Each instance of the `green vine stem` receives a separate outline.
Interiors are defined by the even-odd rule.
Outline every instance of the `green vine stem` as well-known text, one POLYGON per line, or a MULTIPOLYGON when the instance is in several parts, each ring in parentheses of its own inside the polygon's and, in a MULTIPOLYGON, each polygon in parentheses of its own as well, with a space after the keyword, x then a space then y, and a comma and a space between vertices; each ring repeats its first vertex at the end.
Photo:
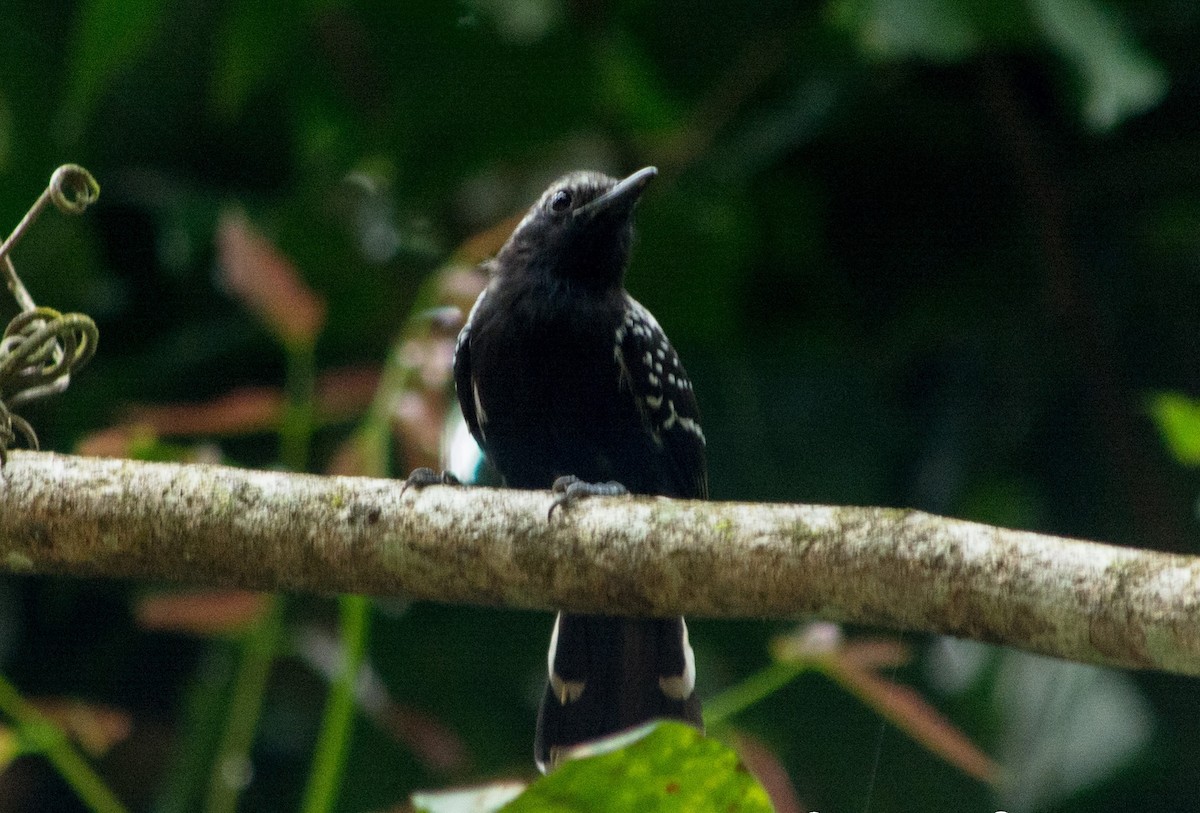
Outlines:
POLYGON ((80 214, 99 197, 100 187, 94 177, 83 167, 73 164, 65 164, 55 170, 47 187, 30 208, 14 230, 0 246, 0 256, 3 260, 3 269, 9 289, 23 311, 33 310, 36 305, 17 275, 9 256, 11 250, 30 228, 47 205, 51 203, 62 212, 75 215, 80 214))
POLYGON ((125 813, 126 809, 116 798, 87 762, 71 744, 65 733, 26 702, 7 679, 0 675, 0 710, 16 723, 23 745, 45 756, 82 801, 95 813, 125 813))
POLYGON ((263 614, 249 632, 243 646, 243 654, 233 686, 233 694, 226 717, 226 725, 212 767, 205 813, 234 813, 240 793, 249 779, 251 768, 249 755, 257 728, 267 683, 275 656, 282 626, 283 602, 279 595, 271 596, 263 614))
POLYGON ((69 385, 71 373, 81 368, 94 354, 98 341, 98 332, 93 321, 84 314, 62 314, 52 309, 38 307, 17 274, 10 255, 12 249, 32 226, 43 210, 51 203, 64 213, 79 214, 99 197, 99 185, 87 170, 71 163, 59 167, 53 174, 47 187, 30 208, 14 230, 0 245, 0 266, 9 289, 22 311, 10 322, 0 339, 0 465, 5 464, 8 449, 20 434, 31 448, 38 449, 36 433, 29 423, 11 411, 16 405, 64 391, 69 385))
MULTIPOLYGON (((39 447, 35 431, 27 421, 11 412, 12 406, 66 390, 72 373, 92 358, 99 338, 94 321, 82 314, 62 314, 52 309, 38 307, 18 276, 9 254, 49 203, 65 213, 79 214, 99 198, 99 184, 85 168, 72 164, 60 166, 52 175, 49 183, 12 232, 0 245, 0 270, 21 311, 9 324, 0 339, 0 450, 0 466, 6 462, 7 450, 19 433, 33 449, 39 447)), ((106 813, 126 810, 69 741, 65 733, 26 703, 8 680, 0 676, 0 709, 15 721, 25 744, 43 754, 90 809, 106 813)))
POLYGON ((78 370, 92 358, 98 343, 98 330, 90 318, 81 314, 62 314, 52 308, 36 307, 20 314, 10 322, 0 342, 0 386, 7 397, 10 407, 65 390, 70 380, 70 373, 78 370))
POLYGON ((705 703, 704 714, 705 725, 709 728, 718 728, 735 715, 756 704, 781 689, 804 672, 812 668, 811 662, 800 660, 781 660, 768 665, 705 703))
POLYGON ((343 650, 341 669, 331 687, 317 741, 317 748, 308 780, 302 809, 304 813, 326 813, 333 810, 349 750, 350 735, 353 728, 357 680, 366 651, 370 604, 367 598, 357 595, 344 595, 339 598, 340 618, 340 636, 343 650))
POLYGON ((307 468, 315 422, 315 363, 314 348, 310 342, 288 346, 286 358, 287 370, 285 382, 286 400, 280 431, 280 457, 284 466, 291 471, 302 472, 307 468))
MULTIPOLYGON (((270 672, 280 646, 286 601, 284 596, 276 594, 269 598, 266 611, 248 635, 243 645, 242 661, 234 681, 233 696, 226 718, 226 728, 213 764, 205 813, 234 813, 238 799, 252 769, 250 756, 270 672)), ((311 343, 287 347, 287 403, 280 433, 282 464, 290 470, 304 471, 309 456, 315 415, 314 396, 315 360, 311 343)))

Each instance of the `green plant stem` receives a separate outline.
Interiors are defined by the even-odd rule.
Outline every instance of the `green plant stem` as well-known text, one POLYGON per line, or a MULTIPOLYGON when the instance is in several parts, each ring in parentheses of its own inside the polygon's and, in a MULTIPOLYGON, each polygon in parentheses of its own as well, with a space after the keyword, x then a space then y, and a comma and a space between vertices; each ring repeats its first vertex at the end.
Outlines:
POLYGON ((782 688, 811 667, 810 663, 798 660, 776 662, 758 671, 739 683, 726 690, 705 704, 704 717, 706 727, 715 728, 725 723, 728 719, 762 700, 782 688))
MULTIPOLYGON (((342 662, 339 674, 332 680, 316 745, 316 749, 304 796, 303 809, 306 813, 323 813, 333 808, 348 755, 353 726, 357 678, 365 656, 370 607, 368 600, 363 596, 346 595, 339 597, 342 662)), ((308 460, 315 415, 315 364, 312 345, 290 348, 288 354, 288 405, 281 433, 282 458, 285 465, 294 470, 303 470, 308 460)))
POLYGON ((340 636, 343 649, 341 670, 332 684, 326 705, 302 809, 306 813, 325 813, 333 809, 347 757, 353 727, 357 678, 365 655, 370 608, 368 600, 364 596, 344 595, 339 598, 340 618, 340 636))
POLYGON ((251 749, 261 710, 267 682, 278 646, 282 624, 283 599, 277 595, 270 597, 263 615, 250 630, 244 642, 242 658, 235 680, 224 732, 212 767, 205 813, 234 813, 244 783, 242 773, 249 770, 251 749))
POLYGON ((16 723, 23 743, 44 755, 77 795, 90 809, 99 813, 125 813, 126 809, 116 798, 87 762, 72 745, 64 732, 29 705, 6 678, 0 676, 0 709, 16 723))
POLYGON ((283 465, 291 471, 301 472, 306 470, 315 422, 315 363, 314 348, 311 343, 289 345, 287 349, 286 395, 287 399, 280 432, 281 451, 280 455, 283 465))
POLYGON ((234 652, 213 646, 204 655, 186 699, 181 723, 177 730, 175 752, 162 789, 153 807, 156 813, 190 813, 201 808, 208 786, 211 762, 218 748, 228 705, 228 695, 237 665, 234 652))
POLYGON ((363 469, 357 473, 365 476, 386 477, 390 475, 392 464, 392 410, 396 394, 406 391, 416 374, 412 364, 406 360, 403 350, 406 341, 423 313, 436 304, 439 287, 438 274, 428 275, 418 290, 408 315, 391 348, 370 408, 353 435, 363 469))

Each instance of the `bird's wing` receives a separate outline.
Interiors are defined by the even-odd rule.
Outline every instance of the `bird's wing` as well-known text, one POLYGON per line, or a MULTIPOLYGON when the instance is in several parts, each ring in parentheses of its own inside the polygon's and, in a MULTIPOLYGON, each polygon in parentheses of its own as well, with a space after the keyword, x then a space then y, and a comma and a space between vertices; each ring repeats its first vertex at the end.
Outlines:
POLYGON ((486 287, 477 298, 465 323, 457 338, 454 353, 453 370, 457 396, 463 416, 472 435, 481 448, 484 448, 484 416, 480 414, 480 407, 476 388, 471 371, 471 332, 487 293, 486 287))
POLYGON ((687 498, 708 498, 708 488, 704 435, 699 422, 699 412, 692 386, 675 350, 652 314, 633 298, 626 295, 627 303, 623 320, 616 330, 616 358, 625 385, 634 399, 648 431, 668 462, 678 494, 669 495, 687 498))

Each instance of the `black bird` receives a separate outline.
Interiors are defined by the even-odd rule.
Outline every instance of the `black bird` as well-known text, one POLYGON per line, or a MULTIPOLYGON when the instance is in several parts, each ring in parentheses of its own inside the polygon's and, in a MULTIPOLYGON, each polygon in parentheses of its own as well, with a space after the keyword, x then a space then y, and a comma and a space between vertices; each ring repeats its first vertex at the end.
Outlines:
MULTIPOLYGON (((596 172, 573 172, 556 181, 531 208, 497 256, 488 263, 492 280, 475 304, 456 344, 454 368, 458 399, 471 432, 509 487, 560 491, 556 506, 589 494, 637 493, 685 498, 707 498, 705 443, 692 386, 676 353, 654 317, 625 291, 623 283, 633 237, 632 214, 640 195, 657 170, 649 166, 620 181, 596 172)), ((700 703, 694 692, 694 662, 684 619, 633 619, 560 613, 556 619, 548 656, 549 680, 539 714, 534 756, 543 771, 555 764, 563 748, 664 716, 702 726, 700 703)))

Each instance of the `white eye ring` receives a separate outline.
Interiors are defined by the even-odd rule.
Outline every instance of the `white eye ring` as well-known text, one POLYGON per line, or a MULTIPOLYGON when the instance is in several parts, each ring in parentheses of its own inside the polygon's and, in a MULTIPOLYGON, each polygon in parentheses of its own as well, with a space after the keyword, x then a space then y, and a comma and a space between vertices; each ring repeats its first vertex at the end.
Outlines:
POLYGON ((565 190, 558 190, 552 197, 550 201, 550 210, 560 213, 570 208, 572 201, 572 196, 570 192, 565 190))

